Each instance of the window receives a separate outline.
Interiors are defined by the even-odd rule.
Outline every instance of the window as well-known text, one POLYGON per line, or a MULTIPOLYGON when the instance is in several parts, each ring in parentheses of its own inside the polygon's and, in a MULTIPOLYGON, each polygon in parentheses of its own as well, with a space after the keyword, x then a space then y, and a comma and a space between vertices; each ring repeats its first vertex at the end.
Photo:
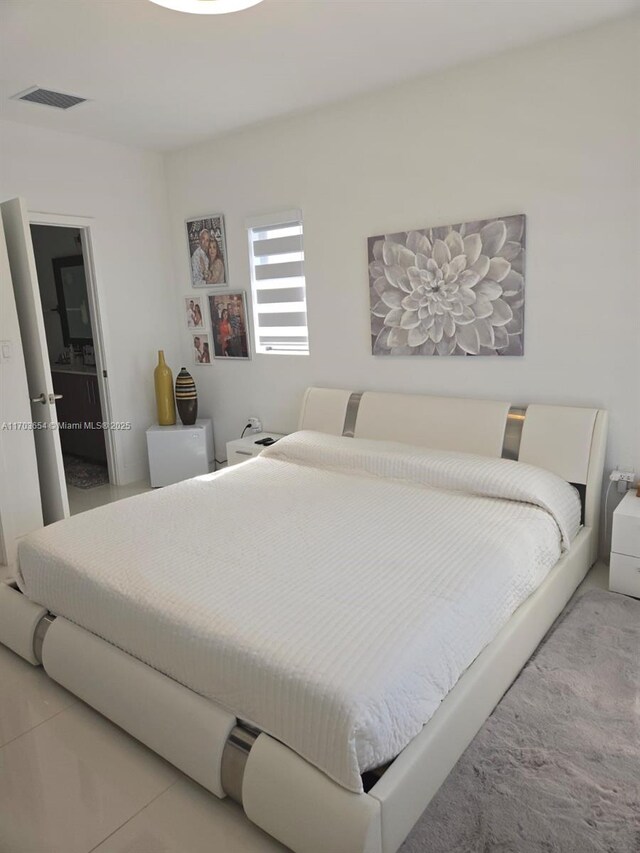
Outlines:
POLYGON ((309 355, 304 266, 303 231, 302 216, 300 209, 253 219, 247 222, 249 241, 253 309, 256 353, 309 355))

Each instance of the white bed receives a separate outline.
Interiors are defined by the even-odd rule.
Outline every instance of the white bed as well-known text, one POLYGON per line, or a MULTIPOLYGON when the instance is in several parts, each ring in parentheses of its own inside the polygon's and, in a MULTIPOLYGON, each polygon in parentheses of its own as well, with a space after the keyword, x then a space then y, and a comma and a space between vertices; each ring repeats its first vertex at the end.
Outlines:
POLYGON ((398 444, 301 432, 282 441, 242 468, 190 480, 151 495, 111 504, 40 531, 21 546, 19 585, 27 597, 124 650, 283 742, 350 791, 362 792, 361 774, 393 760, 425 724, 462 673, 545 577, 578 532, 581 503, 576 491, 554 474, 514 461, 420 449, 398 444))
MULTIPOLYGON (((604 439, 604 412, 537 406, 508 419, 510 404, 315 390, 307 392, 300 424, 316 431, 295 434, 243 466, 85 513, 31 535, 20 548, 20 585, 26 605, 58 616, 44 635, 43 661, 47 672, 217 793, 241 799, 248 817, 297 851, 391 851, 397 848, 424 806, 592 562, 604 439), (396 759, 366 794, 362 774, 396 759), (518 455, 538 466, 495 458, 518 455), (168 741, 177 721, 181 736, 168 741), (390 443, 393 437, 421 447, 390 443)), ((25 622, 39 624, 33 608, 25 622)))

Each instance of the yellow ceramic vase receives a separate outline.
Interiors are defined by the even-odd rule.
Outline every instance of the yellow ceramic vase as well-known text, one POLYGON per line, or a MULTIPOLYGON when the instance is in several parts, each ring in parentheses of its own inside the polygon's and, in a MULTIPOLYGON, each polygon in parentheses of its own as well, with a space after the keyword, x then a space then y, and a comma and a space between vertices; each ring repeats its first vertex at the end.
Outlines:
POLYGON ((158 364, 154 371, 154 379, 158 425, 174 425, 176 422, 176 413, 173 388, 173 381, 172 372, 166 363, 163 351, 158 351, 158 364))

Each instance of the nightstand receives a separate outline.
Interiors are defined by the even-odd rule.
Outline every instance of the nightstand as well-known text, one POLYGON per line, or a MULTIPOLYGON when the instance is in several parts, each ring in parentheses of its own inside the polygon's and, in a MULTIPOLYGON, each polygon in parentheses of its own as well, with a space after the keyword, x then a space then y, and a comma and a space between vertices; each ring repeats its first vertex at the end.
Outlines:
POLYGON ((212 423, 211 419, 198 419, 194 425, 185 426, 179 423, 167 426, 152 425, 146 432, 151 487, 159 487, 169 485, 190 478, 208 473, 214 470, 214 444, 212 423))
POLYGON ((243 438, 237 439, 227 442, 226 447, 228 467, 243 462, 258 455, 264 449, 264 445, 255 444, 256 440, 270 437, 277 439, 284 437, 282 434, 267 432, 249 434, 243 438))
POLYGON ((627 492, 613 514, 612 541, 612 547, 610 559, 610 567, 609 588, 613 591, 640 598, 640 499, 633 490, 627 492))

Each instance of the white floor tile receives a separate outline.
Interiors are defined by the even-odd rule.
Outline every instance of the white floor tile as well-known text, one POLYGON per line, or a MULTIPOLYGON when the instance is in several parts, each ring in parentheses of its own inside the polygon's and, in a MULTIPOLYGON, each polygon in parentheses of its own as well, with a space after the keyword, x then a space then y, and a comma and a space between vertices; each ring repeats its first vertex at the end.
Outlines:
POLYGON ((47 677, 41 667, 34 667, 0 644, 0 747, 43 722, 76 702, 76 697, 47 677))
POLYGON ((184 776, 180 781, 146 807, 104 842, 97 847, 94 853, 283 853, 288 849, 282 846, 249 822, 240 807, 229 801, 218 799, 184 776))
POLYGON ((144 481, 120 486, 107 484, 89 489, 82 489, 68 485, 68 494, 71 516, 118 500, 152 490, 148 483, 144 481))
POLYGON ((168 764, 82 703, 78 702, 0 749, 0 850, 9 853, 87 853, 172 784, 179 775, 168 764))

